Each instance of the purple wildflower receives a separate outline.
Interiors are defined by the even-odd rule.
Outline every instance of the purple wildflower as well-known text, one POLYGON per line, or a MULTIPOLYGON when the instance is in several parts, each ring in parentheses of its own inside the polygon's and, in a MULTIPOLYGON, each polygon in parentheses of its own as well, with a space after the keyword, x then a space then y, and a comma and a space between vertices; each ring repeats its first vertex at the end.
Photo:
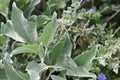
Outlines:
POLYGON ((106 78, 105 74, 101 73, 99 75, 98 73, 97 80, 106 80, 106 78))
POLYGON ((85 1, 90 2, 92 0, 87 0, 85 1))
POLYGON ((91 8, 92 9, 89 9, 88 13, 91 14, 95 13, 95 10, 91 8))

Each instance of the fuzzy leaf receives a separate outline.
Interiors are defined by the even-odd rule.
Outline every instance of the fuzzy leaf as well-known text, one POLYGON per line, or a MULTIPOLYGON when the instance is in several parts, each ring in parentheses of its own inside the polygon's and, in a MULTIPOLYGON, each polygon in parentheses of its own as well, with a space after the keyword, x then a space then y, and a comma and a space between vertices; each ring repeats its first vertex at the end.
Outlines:
POLYGON ((9 3, 10 0, 0 0, 0 13, 6 17, 8 17, 5 15, 7 15, 9 3))
POLYGON ((59 8, 64 8, 66 5, 66 1, 64 0, 48 0, 47 4, 51 7, 57 6, 55 7, 59 8))
POLYGON ((3 60, 4 66, 4 67, 8 80, 29 80, 25 78, 16 71, 11 64, 10 64, 5 60, 3 60))
POLYGON ((83 67, 81 66, 77 67, 71 67, 71 68, 67 70, 67 75, 71 76, 80 77, 91 77, 95 80, 96 80, 96 75, 91 73, 89 73, 89 71, 83 67))
MULTIPOLYGON (((66 56, 63 62, 61 62, 63 63, 58 65, 60 65, 66 69, 66 75, 70 76, 81 77, 87 77, 96 78, 96 75, 88 72, 90 71, 88 70, 83 66, 80 66, 78 67, 72 58, 66 56)), ((96 80, 95 78, 94 80, 96 80)))
POLYGON ((0 69, 0 80, 7 80, 7 77, 4 69, 0 69))
POLYGON ((27 45, 24 46, 20 47, 19 47, 12 51, 10 55, 12 57, 14 55, 20 54, 23 53, 32 53, 36 54, 40 56, 43 56, 44 52, 44 49, 41 47, 35 44, 29 45, 31 44, 27 45))
POLYGON ((40 0, 31 0, 29 5, 25 11, 24 14, 26 18, 29 18, 36 5, 40 3, 42 1, 40 0))
POLYGON ((6 37, 2 34, 0 34, 0 46, 4 44, 6 39, 4 38, 6 37))
POLYGON ((14 31, 14 28, 12 23, 9 19, 6 24, 2 23, 1 26, 1 32, 7 36, 17 41, 19 41, 23 43, 27 42, 26 41, 14 31))
POLYGON ((67 80, 63 78, 58 76, 53 75, 51 76, 52 80, 67 80))
POLYGON ((67 33, 65 36, 65 40, 59 43, 53 48, 49 54, 48 61, 48 63, 52 64, 56 64, 64 60, 66 54, 66 56, 71 56, 72 43, 71 42, 69 38, 69 36, 67 33))
POLYGON ((14 3, 13 2, 12 9, 13 9, 12 14, 12 21, 14 29, 15 32, 27 42, 25 43, 32 43, 36 42, 37 39, 37 35, 36 24, 32 22, 28 22, 27 18, 26 20, 24 16, 23 17, 23 12, 17 8, 16 4, 14 3))
POLYGON ((44 70, 48 69, 47 65, 46 65, 43 63, 39 64, 34 61, 31 62, 27 65, 26 70, 29 74, 30 76, 30 80, 39 80, 40 78, 39 74, 41 74, 44 70))
POLYGON ((52 20, 46 25, 41 36, 39 37, 38 41, 43 43, 44 45, 48 46, 50 42, 54 41, 53 40, 53 38, 58 27, 57 20, 56 16, 57 18, 57 14, 55 13, 54 12, 52 20))
POLYGON ((79 66, 83 66, 87 69, 90 70, 90 67, 91 69, 93 59, 95 58, 98 47, 98 45, 95 46, 91 49, 90 50, 83 53, 77 57, 75 59, 76 64, 79 66))

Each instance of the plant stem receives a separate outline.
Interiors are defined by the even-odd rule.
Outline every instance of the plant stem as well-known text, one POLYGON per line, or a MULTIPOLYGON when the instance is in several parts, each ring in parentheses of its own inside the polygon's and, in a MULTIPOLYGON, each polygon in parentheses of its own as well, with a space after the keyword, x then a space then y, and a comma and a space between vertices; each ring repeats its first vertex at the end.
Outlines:
POLYGON ((50 80, 48 79, 52 76, 51 75, 55 70, 53 68, 52 72, 51 70, 46 80, 50 80))
POLYGON ((114 33, 113 36, 120 30, 120 26, 119 26, 114 33))

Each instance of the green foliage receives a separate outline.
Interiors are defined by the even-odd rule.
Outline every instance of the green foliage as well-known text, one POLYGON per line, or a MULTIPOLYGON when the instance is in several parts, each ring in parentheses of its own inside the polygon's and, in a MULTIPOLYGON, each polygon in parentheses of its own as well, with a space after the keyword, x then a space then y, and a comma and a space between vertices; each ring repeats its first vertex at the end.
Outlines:
POLYGON ((6 1, 2 0, 0 2, 0 13, 6 17, 7 17, 8 12, 9 0, 4 0, 6 1))
POLYGON ((70 68, 72 69, 68 70, 67 75, 71 76, 80 77, 93 77, 93 80, 96 80, 96 75, 88 72, 88 70, 83 67, 79 66, 81 67, 74 68, 76 67, 70 68), (81 74, 81 72, 82 72, 82 73, 81 74))
POLYGON ((47 4, 48 7, 46 8, 45 13, 47 15, 51 15, 51 13, 55 10, 64 9, 67 4, 65 3, 69 1, 70 0, 48 0, 46 4, 47 4))
POLYGON ((39 15, 38 17, 37 15, 37 26, 39 30, 41 28, 49 22, 49 20, 50 20, 52 19, 48 17, 50 16, 43 15, 39 15))
POLYGON ((31 44, 33 45, 25 45, 21 47, 19 47, 12 51, 10 55, 12 57, 14 55, 20 54, 23 53, 33 53, 40 56, 41 57, 42 57, 44 53, 44 49, 41 47, 35 44, 31 44))
POLYGON ((27 65, 26 70, 30 76, 30 80, 39 80, 40 79, 39 74, 42 74, 42 72, 48 69, 47 65, 46 65, 43 63, 38 64, 34 61, 31 62, 27 65))
POLYGON ((46 44, 46 48, 50 43, 51 41, 52 43, 54 36, 54 35, 58 27, 57 18, 56 20, 57 14, 55 12, 53 15, 53 19, 46 25, 41 36, 38 38, 38 42, 40 42, 44 44, 45 46, 46 44))
POLYGON ((55 46, 48 55, 49 55, 48 60, 48 64, 50 61, 50 64, 57 64, 64 60, 66 55, 69 56, 71 56, 71 52, 72 46, 69 36, 69 35, 66 34, 65 36, 65 40, 60 42, 56 45, 55 46))
POLYGON ((105 46, 100 48, 99 51, 98 60, 100 63, 101 64, 108 67, 108 68, 113 70, 117 75, 118 73, 119 68, 120 60, 119 62, 120 57, 119 52, 120 54, 120 38, 116 39, 112 39, 108 40, 105 42, 105 46))
POLYGON ((3 34, 0 34, 0 45, 3 45, 5 42, 5 38, 3 34))
POLYGON ((30 22, 25 19, 23 15, 23 12, 17 8, 16 4, 14 2, 13 5, 12 18, 11 16, 12 20, 11 21, 7 20, 9 21, 5 24, 2 24, 2 28, 4 29, 2 29, 4 34, 7 35, 7 36, 12 38, 18 41, 26 43, 33 43, 37 41, 37 37, 36 24, 34 22, 30 22))
POLYGON ((76 62, 78 66, 83 66, 88 70, 92 69, 91 68, 93 59, 95 58, 98 47, 97 45, 95 46, 89 51, 83 53, 79 56, 76 58, 75 57, 75 62, 76 62))
POLYGON ((60 77, 53 75, 51 76, 52 80, 67 80, 60 77))
POLYGON ((50 0, 47 2, 48 6, 52 7, 57 6, 57 8, 64 8, 66 5, 65 0, 50 0))
POLYGON ((116 11, 120 12, 120 6, 112 6, 112 8, 115 12, 116 11))
POLYGON ((30 3, 24 13, 25 17, 28 18, 29 18, 36 5, 40 3, 41 0, 30 0, 30 3))
MULTIPOLYGON (((110 6, 106 6, 103 8, 99 7, 99 11, 97 11, 97 7, 94 6, 95 1, 93 0, 89 3, 85 1, 73 0, 72 1, 68 0, 49 0, 45 2, 45 0, 17 0, 13 2, 6 0, 7 1, 0 0, 0 10, 1 16, 5 16, 5 21, 1 23, 0 30, 1 28, 0 35, 0 80, 96 80, 99 73, 103 72, 107 74, 108 79, 112 79, 108 73, 116 72, 113 76, 115 76, 113 80, 120 79, 115 75, 119 75, 120 55, 120 38, 116 37, 115 33, 119 33, 119 26, 114 33, 115 28, 112 28, 117 25, 117 22, 112 24, 104 23, 105 19, 101 21, 101 17, 103 17, 105 11, 111 8, 110 6), (89 13, 84 5, 90 3, 96 8, 96 12, 92 14, 89 13), (45 5, 42 7, 45 7, 43 11, 41 9, 41 5, 45 5), (8 10, 12 5, 12 11, 8 10), (104 68, 108 70, 107 72, 104 68), (98 24, 101 22, 102 24, 98 24)), ((120 7, 112 9, 118 12, 120 7)), ((99 0, 95 2, 100 2, 99 0)))
POLYGON ((7 79, 6 74, 4 69, 0 69, 0 77, 1 79, 0 80, 6 80, 7 79))
POLYGON ((4 66, 7 77, 8 80, 30 80, 26 78, 20 74, 18 73, 20 72, 18 72, 14 69, 12 65, 5 60, 3 61, 5 68, 4 66))

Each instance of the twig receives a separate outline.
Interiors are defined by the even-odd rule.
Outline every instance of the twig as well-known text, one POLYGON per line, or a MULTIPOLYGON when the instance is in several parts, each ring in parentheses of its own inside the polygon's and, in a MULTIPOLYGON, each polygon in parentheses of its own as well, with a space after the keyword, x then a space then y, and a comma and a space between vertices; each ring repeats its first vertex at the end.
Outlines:
POLYGON ((116 16, 119 12, 118 10, 116 13, 115 13, 106 20, 106 22, 108 22, 116 16))
POLYGON ((50 78, 52 74, 55 70, 52 70, 49 74, 46 80, 50 80, 48 79, 50 78))
POLYGON ((90 21, 89 19, 85 25, 84 26, 83 28, 84 30, 89 23, 90 21))
POLYGON ((81 0, 80 3, 81 4, 83 0, 81 0))
POLYGON ((113 36, 120 30, 120 26, 119 26, 114 33, 113 36))

